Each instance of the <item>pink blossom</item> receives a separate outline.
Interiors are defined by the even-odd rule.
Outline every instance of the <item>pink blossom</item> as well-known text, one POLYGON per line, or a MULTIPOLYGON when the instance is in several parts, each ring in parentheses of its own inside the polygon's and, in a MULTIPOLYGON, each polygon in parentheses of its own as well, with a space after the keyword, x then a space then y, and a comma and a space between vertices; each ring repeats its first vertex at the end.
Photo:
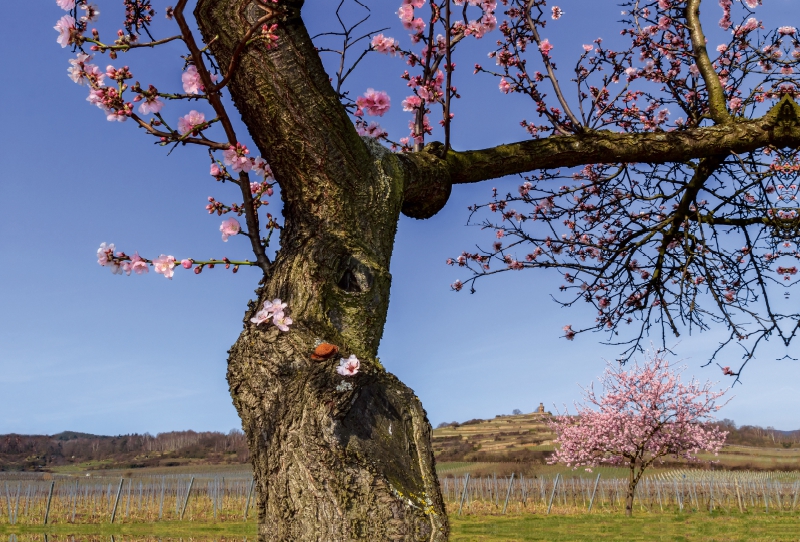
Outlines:
POLYGON ((543 39, 539 45, 539 49, 543 55, 549 57, 550 53, 550 52, 553 48, 554 47, 550 44, 549 39, 543 39))
POLYGON ((205 118, 204 114, 192 109, 187 115, 179 118, 178 123, 178 132, 183 135, 188 133, 195 132, 197 127, 205 123, 205 118))
POLYGON ((425 0, 403 0, 402 4, 407 4, 412 6, 415 8, 421 8, 425 4, 425 0))
POLYGON ((202 81, 195 65, 189 65, 184 73, 183 72, 181 77, 184 91, 188 94, 200 94, 203 90, 202 81))
POLYGON ((564 12, 561 8, 557 6, 554 6, 551 8, 552 12, 552 18, 553 20, 557 20, 561 18, 563 16, 564 12))
POLYGON ((235 172, 249 172, 254 165, 246 155, 250 153, 246 146, 238 142, 235 147, 231 146, 228 150, 223 151, 223 161, 226 165, 230 165, 232 170, 235 172))
POLYGON ((337 368, 337 373, 343 376, 353 376, 359 372, 360 367, 360 363, 355 355, 350 355, 348 359, 341 358, 339 366, 337 368))
POLYGON ((268 300, 263 303, 263 309, 274 313, 277 312, 283 312, 286 307, 287 307, 287 303, 282 302, 280 298, 276 298, 271 301, 268 300))
POLYGON ((57 5, 64 10, 68 11, 72 10, 75 6, 75 0, 56 0, 57 5))
POLYGON ((594 49, 593 45, 589 44, 585 44, 582 46, 585 52, 590 52, 594 49))
POLYGON ((241 230, 240 224, 236 218, 231 217, 225 220, 221 223, 220 230, 222 233, 222 239, 225 243, 230 236, 237 235, 241 230))
POLYGON ((759 5, 760 1, 761 0, 745 0, 745 2, 749 8, 754 9, 759 5))
POLYGON ((93 58, 92 57, 83 53, 79 53, 76 58, 68 60, 71 66, 67 71, 70 78, 74 82, 83 85, 86 83, 86 72, 91 74, 95 73, 98 75, 97 84, 102 84, 102 81, 105 76, 96 66, 86 63, 93 58))
POLYGON ((365 136, 375 138, 381 138, 389 134, 381 127, 379 123, 375 122, 370 122, 369 124, 363 123, 357 125, 357 133, 362 136, 365 136))
POLYGON ((134 254, 128 262, 123 262, 123 269, 128 276, 133 272, 138 275, 147 274, 149 271, 148 263, 144 259, 139 256, 138 252, 135 252, 134 254))
POLYGON ((218 179, 222 178, 223 177, 223 173, 221 169, 217 163, 212 163, 210 167, 210 175, 218 179))
POLYGON ((386 37, 381 33, 373 37, 371 43, 372 49, 380 53, 396 55, 398 48, 398 43, 394 38, 386 37))
POLYGON ((267 300, 263 303, 262 307, 254 316, 250 321, 258 325, 272 319, 276 326, 283 331, 288 331, 288 327, 292 322, 291 318, 285 317, 284 310, 288 305, 278 298, 271 301, 267 300))
POLYGON ((274 179, 273 174, 269 165, 262 157, 257 157, 253 159, 253 170, 257 175, 262 177, 266 179, 274 179))
POLYGON ((376 91, 370 87, 365 93, 363 97, 358 97, 355 104, 360 108, 366 109, 368 115, 377 116, 382 116, 390 109, 390 97, 384 91, 376 91))
POLYGON ((193 261, 189 259, 185 259, 181 260, 181 266, 185 269, 191 269, 193 265, 193 261))
POLYGON ((153 263, 155 272, 159 274, 163 274, 166 278, 170 279, 173 277, 175 264, 176 259, 172 255, 167 256, 167 255, 162 254, 157 258, 153 259, 152 263, 153 263))
POLYGON ((409 29, 413 19, 414 14, 414 10, 413 6, 406 4, 402 4, 397 12, 399 17, 405 28, 409 29))
POLYGON ((406 98, 402 101, 403 111, 413 111, 421 106, 423 100, 419 96, 413 95, 406 98))
POLYGON ((273 323, 280 331, 285 332, 289 332, 289 327, 294 321, 289 317, 285 316, 284 312, 280 311, 273 314, 272 319, 273 323))
POLYGON ((724 375, 733 376, 731 375, 735 375, 729 366, 724 366, 726 367, 722 367, 722 371, 724 375))
POLYGON ((62 16, 54 27, 59 33, 57 41, 64 49, 72 40, 72 34, 75 29, 75 19, 69 15, 62 16))
POLYGON ((259 325, 267 321, 272 318, 272 313, 269 312, 262 309, 255 313, 255 314, 250 320, 253 324, 259 325))
POLYGON ((498 86, 501 91, 506 94, 510 93, 511 91, 511 86, 509 82, 503 77, 502 76, 500 82, 498 86))
POLYGON ((113 243, 108 244, 104 242, 100 244, 100 248, 97 251, 98 264, 102 266, 106 266, 113 257, 115 246, 113 243))
POLYGON ((152 95, 144 99, 139 107, 139 112, 145 115, 153 113, 157 113, 163 108, 164 102, 160 100, 157 95, 152 95))
POLYGON ((797 29, 795 27, 789 26, 783 26, 777 29, 779 34, 784 36, 789 35, 793 35, 797 33, 797 29))

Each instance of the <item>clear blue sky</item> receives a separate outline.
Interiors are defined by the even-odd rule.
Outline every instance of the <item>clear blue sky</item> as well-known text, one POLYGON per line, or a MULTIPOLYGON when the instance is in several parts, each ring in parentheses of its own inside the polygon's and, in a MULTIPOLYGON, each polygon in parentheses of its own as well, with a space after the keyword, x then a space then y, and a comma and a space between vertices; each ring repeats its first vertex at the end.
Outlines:
MULTIPOLYGON (((63 13, 52 0, 33 0, 5 5, 6 28, 0 36, 0 46, 11 68, 2 92, 2 151, 5 165, 0 189, 3 205, 0 256, 0 433, 53 433, 64 430, 109 434, 187 429, 224 431, 240 426, 225 381, 226 351, 240 333, 243 312, 258 280, 258 271, 243 269, 236 276, 219 269, 196 275, 178 271, 171 282, 154 273, 141 277, 115 276, 95 263, 95 252, 101 241, 113 242, 122 250, 153 256, 165 253, 183 257, 249 257, 243 238, 221 243, 218 219, 203 210, 209 194, 229 202, 233 194, 208 176, 208 160, 202 149, 180 148, 170 156, 131 124, 108 123, 99 111, 85 102, 86 88, 73 84, 66 75, 70 54, 57 45, 53 25, 63 13)), ((599 345, 600 335, 583 335, 571 343, 560 338, 562 325, 592 320, 583 309, 561 309, 549 298, 560 282, 557 276, 535 271, 508 273, 482 281, 476 294, 450 292, 449 284, 467 275, 444 264, 446 258, 492 240, 488 233, 465 225, 469 204, 487 201, 494 185, 503 193, 518 183, 509 179, 455 188, 446 209, 428 221, 401 218, 392 267, 392 300, 380 353, 381 361, 419 394, 433 423, 533 410, 537 405, 571 404, 579 395, 578 384, 588 384, 603 370, 604 358, 614 359, 618 349, 599 345)), ((474 62, 490 63, 486 56, 498 35, 492 34, 480 41, 471 40, 458 52, 455 83, 464 97, 456 103, 453 144, 459 150, 484 147, 526 138, 518 120, 533 116, 529 102, 499 93, 496 79, 470 74, 474 62)), ((738 422, 792 429, 800 427, 800 370, 797 362, 776 361, 787 353, 800 358, 796 345, 788 351, 771 344, 749 366, 732 402, 719 413, 738 422)), ((618 3, 605 0, 561 0, 566 16, 545 31, 565 69, 581 52, 580 45, 600 36, 618 41, 618 3)), ((402 61, 376 55, 354 76, 349 88, 357 95, 372 87, 390 92, 393 108, 380 122, 395 139, 407 134, 408 115, 399 104, 406 95, 402 61)), ((156 52, 140 51, 122 56, 114 65, 130 64, 136 79, 169 90, 180 90, 181 46, 169 45, 156 52)), ((679 358, 685 358, 690 376, 722 381, 718 367, 700 368, 720 336, 713 332, 672 340, 679 358)), ((759 13, 770 25, 800 24, 800 8, 790 0, 766 0, 759 13)), ((409 40, 394 14, 400 1, 374 1, 375 26, 393 26, 389 33, 407 46, 409 40)), ((304 14, 313 34, 331 21, 330 0, 307 0, 304 14)), ((106 33, 121 20, 121 1, 103 0, 100 26, 106 33)), ((720 15, 716 1, 708 0, 703 14, 708 28, 715 28, 720 15)), ((167 1, 156 0, 158 35, 171 31, 162 14, 167 1)), ((176 119, 191 107, 181 104, 166 106, 166 116, 176 119)))

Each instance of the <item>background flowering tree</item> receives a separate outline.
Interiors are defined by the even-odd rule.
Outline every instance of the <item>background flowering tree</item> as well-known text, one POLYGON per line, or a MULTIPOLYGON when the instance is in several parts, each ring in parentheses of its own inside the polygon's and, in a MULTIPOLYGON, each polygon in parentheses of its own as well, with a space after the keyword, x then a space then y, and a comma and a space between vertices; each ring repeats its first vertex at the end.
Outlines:
MULTIPOLYGON (((408 45, 378 29, 362 29, 365 18, 346 23, 344 0, 335 11, 340 27, 311 38, 304 25, 302 11, 320 7, 304 0, 195 0, 193 23, 184 0, 164 11, 176 33, 153 37, 150 26, 156 13, 149 0, 122 0, 122 26, 107 39, 96 23, 101 10, 86 0, 56 0, 65 13, 55 25, 59 45, 73 50, 68 77, 88 88, 88 99, 109 121, 133 124, 164 149, 195 147, 209 163, 210 178, 230 189, 230 204, 209 196, 207 212, 226 217, 220 226, 222 241, 244 240, 253 257, 239 260, 129 254, 108 243, 98 249, 98 262, 117 274, 144 274, 151 268, 168 278, 184 269, 257 267, 263 276, 228 360, 228 383, 252 452, 262 537, 286 540, 446 540, 448 533, 424 411, 413 392, 384 370, 376 356, 388 308, 391 254, 399 215, 429 219, 445 206, 453 186, 511 175, 525 175, 518 192, 472 208, 493 232, 493 246, 448 261, 474 270, 474 277, 453 284, 456 290, 484 275, 530 267, 559 269, 564 275, 565 305, 584 299, 598 310, 597 322, 583 329, 564 328, 568 339, 589 328, 617 333, 625 323, 641 323, 630 340, 630 355, 653 325, 668 333, 721 322, 748 351, 772 333, 789 343, 800 317, 775 311, 768 294, 775 283, 793 283, 800 216, 794 207, 800 126, 795 70, 800 59, 797 31, 788 25, 768 32, 753 15, 759 0, 722 1, 720 26, 731 34, 710 54, 699 16, 700 0, 635 0, 624 3, 622 30, 628 45, 616 51, 591 36, 575 57, 573 93, 558 76, 559 26, 569 13, 542 0, 398 0, 397 17, 408 34, 408 45), (478 75, 498 77, 498 95, 517 93, 533 100, 520 123, 526 140, 478 150, 453 150, 450 129, 458 124, 453 105, 462 97, 453 81, 461 42, 486 38, 492 68, 470 63, 478 75), (400 101, 373 87, 350 91, 348 77, 366 54, 402 57, 409 94, 400 101), (180 46, 173 81, 141 84, 119 58, 180 46), (397 103, 409 116, 409 133, 394 140, 372 117, 384 117, 397 103), (284 207, 280 217, 264 212, 278 189, 284 207), (249 149, 236 130, 240 117, 259 152, 249 149), (319 55, 337 55, 337 65, 327 73, 319 55), (280 233, 280 248, 272 258, 267 253, 274 233, 280 233)), ((361 0, 352 9, 368 9, 361 0)))
POLYGON ((715 403, 726 391, 713 392, 710 381, 702 385, 694 379, 686 383, 682 383, 680 376, 660 354, 653 354, 643 364, 635 363, 627 369, 609 363, 603 376, 599 379, 603 389, 601 397, 596 394, 593 385, 583 391, 584 403, 576 406, 577 416, 560 415, 552 419, 550 426, 557 436, 554 442, 558 446, 550 461, 564 463, 575 468, 602 464, 621 465, 630 469, 625 508, 626 515, 631 515, 635 489, 645 470, 668 455, 678 459, 696 460, 696 454, 703 449, 716 454, 724 443, 727 433, 708 423, 714 419, 712 414, 722 407, 715 403))

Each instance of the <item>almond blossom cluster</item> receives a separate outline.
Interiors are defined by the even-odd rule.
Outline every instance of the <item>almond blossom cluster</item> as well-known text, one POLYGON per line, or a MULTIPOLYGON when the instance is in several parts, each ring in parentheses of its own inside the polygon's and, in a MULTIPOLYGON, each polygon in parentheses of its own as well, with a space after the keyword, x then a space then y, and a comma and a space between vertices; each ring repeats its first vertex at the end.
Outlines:
POLYGON ((263 303, 262 307, 250 320, 253 324, 260 325, 271 320, 274 325, 282 332, 289 332, 289 327, 293 322, 291 318, 285 315, 285 311, 287 304, 283 302, 278 298, 271 301, 267 300, 263 303))
MULTIPOLYGON (((413 93, 402 101, 403 110, 413 114, 409 123, 410 135, 398 141, 403 150, 422 149, 426 135, 432 134, 433 128, 429 118, 431 104, 439 104, 443 111, 442 126, 446 126, 445 145, 449 145, 449 125, 454 115, 450 110, 450 99, 458 96, 456 88, 449 83, 456 64, 449 59, 457 43, 467 36, 480 38, 497 27, 495 12, 497 0, 452 0, 452 5, 458 9, 451 14, 451 0, 432 1, 426 9, 427 0, 403 0, 397 13, 404 28, 411 31, 410 37, 412 44, 422 45, 419 52, 403 49, 395 38, 388 37, 381 33, 372 37, 371 49, 381 53, 404 58, 409 67, 421 69, 421 73, 413 75, 406 70, 403 75, 413 93), (473 19, 468 18, 468 7, 479 8, 481 15, 473 19)), ((377 108, 369 102, 371 88, 364 97, 357 100, 357 117, 365 110, 369 115, 382 115, 384 110, 381 106, 377 108)), ((386 136, 378 124, 367 127, 365 123, 356 121, 360 134, 386 136)), ((388 97, 386 97, 386 109, 388 109, 388 97)))
POLYGON ((194 274, 200 274, 205 267, 213 269, 217 265, 222 265, 236 273, 241 265, 255 265, 248 261, 233 261, 225 257, 218 260, 207 260, 183 259, 179 262, 174 256, 162 254, 158 257, 151 260, 141 257, 137 251, 132 256, 120 251, 116 251, 114 243, 108 244, 103 242, 97 252, 98 265, 111 269, 112 274, 125 274, 129 276, 133 273, 137 275, 147 274, 151 265, 155 272, 171 280, 174 274, 174 270, 179 263, 182 268, 187 270, 194 269, 194 274))
POLYGON ((601 379, 602 394, 598 395, 593 386, 583 389, 583 404, 576 405, 577 411, 575 416, 562 415, 554 417, 548 424, 557 435, 554 441, 556 448, 548 463, 564 463, 574 469, 585 466, 592 467, 604 464, 627 467, 631 472, 626 509, 630 511, 635 487, 645 470, 655 462, 662 462, 666 456, 696 462, 699 451, 706 451, 716 455, 724 443, 727 433, 712 424, 715 413, 722 407, 716 403, 727 391, 713 391, 711 382, 701 384, 695 379, 683 383, 679 370, 675 371, 661 354, 652 354, 642 364, 636 363, 626 368, 609 363, 601 379))
MULTIPOLYGON (((136 252, 130 257, 123 252, 115 251, 115 244, 102 243, 97 252, 98 264, 105 267, 109 267, 113 274, 120 274, 124 273, 129 276, 133 273, 139 275, 149 273, 149 266, 152 265, 156 273, 161 274, 167 278, 172 280, 176 261, 175 257, 162 254, 158 257, 152 260, 144 259, 136 252)), ((184 262, 190 262, 190 260, 184 260, 184 262)))
MULTIPOLYGON (((266 222, 267 236, 261 239, 258 215, 259 208, 268 204, 276 183, 270 167, 263 158, 251 156, 246 146, 238 141, 213 141, 210 129, 215 123, 222 123, 227 137, 234 132, 220 99, 219 92, 231 78, 219 79, 217 66, 208 67, 202 53, 186 55, 180 75, 173 82, 183 91, 165 92, 152 84, 144 85, 132 81, 134 77, 129 67, 109 64, 104 70, 92 61, 94 56, 106 54, 113 60, 120 54, 139 48, 153 48, 179 39, 187 46, 195 41, 190 31, 181 28, 181 34, 161 39, 154 39, 149 30, 155 11, 149 0, 124 0, 125 19, 112 44, 102 41, 96 28, 89 29, 88 24, 97 21, 100 9, 84 0, 56 0, 57 5, 68 12, 54 27, 58 34, 57 42, 63 47, 72 46, 77 55, 69 61, 68 75, 75 83, 88 86, 89 94, 87 101, 103 110, 108 120, 123 122, 129 119, 152 136, 163 146, 193 144, 208 148, 212 161, 211 174, 217 181, 228 182, 238 186, 243 202, 226 205, 210 197, 207 211, 221 215, 232 211, 239 216, 246 215, 253 231, 244 231, 236 218, 226 218, 219 227, 223 241, 240 234, 248 237, 258 261, 221 259, 182 259, 179 266, 199 274, 204 269, 222 265, 236 273, 241 265, 259 265, 264 271, 270 263, 264 252, 274 230, 279 228, 277 220, 268 213, 266 222), (200 107, 184 112, 173 125, 163 114, 168 101, 206 101, 213 105, 216 116, 209 119, 200 107), (139 40, 140 33, 146 34, 151 41, 139 40), (219 150, 221 158, 214 156, 219 150)), ((115 251, 114 246, 104 244, 98 252, 98 263, 109 268, 116 274, 146 274, 152 266, 156 273, 172 278, 177 260, 172 256, 162 255, 151 260, 144 258, 137 252, 131 255, 115 251)), ((274 46, 275 24, 265 24, 260 36, 274 46)), ((167 19, 183 18, 181 9, 167 8, 167 19)))

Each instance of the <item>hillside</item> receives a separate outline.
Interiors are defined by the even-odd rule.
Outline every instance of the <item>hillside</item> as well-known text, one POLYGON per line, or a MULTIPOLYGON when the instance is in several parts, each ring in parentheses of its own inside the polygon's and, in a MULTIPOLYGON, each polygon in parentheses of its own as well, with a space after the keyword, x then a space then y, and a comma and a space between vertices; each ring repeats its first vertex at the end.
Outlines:
MULTIPOLYGON (((446 469, 449 465, 468 463, 513 463, 504 468, 532 472, 542 470, 553 449, 552 440, 555 436, 546 425, 549 413, 531 413, 516 415, 503 415, 487 420, 476 419, 461 423, 440 424, 433 432, 433 445, 438 464, 446 469)), ((731 420, 723 420, 717 424, 729 433, 727 443, 717 457, 700 455, 703 462, 696 466, 729 470, 800 470, 800 430, 786 431, 747 425, 739 427, 731 420)), ((663 466, 672 467, 684 467, 687 463, 668 460, 663 466)), ((485 465, 479 469, 497 470, 497 465, 485 465)), ((462 465, 459 470, 472 470, 462 465)))
POLYGON ((104 436, 66 431, 53 435, 22 435, 14 434, 0 435, 0 471, 46 471, 70 468, 77 470, 124 469, 151 467, 173 467, 190 465, 221 464, 248 464, 249 455, 244 434, 240 431, 232 431, 228 433, 187 431, 163 433, 154 436, 147 434, 137 434, 114 436, 104 436))
POLYGON ((439 427, 433 431, 433 447, 438 462, 518 462, 543 464, 554 448, 551 443, 554 436, 549 430, 545 422, 550 415, 542 413, 532 413, 513 416, 500 416, 487 420, 472 420, 459 424, 450 424, 439 427))
MULTIPOLYGON (((65 431, 54 435, 0 435, 0 471, 86 471, 91 470, 183 467, 187 469, 208 465, 236 465, 249 466, 249 455, 244 434, 240 430, 227 433, 186 431, 163 433, 157 435, 141 434, 107 436, 65 431)), ((438 466, 445 470, 459 464, 460 471, 482 469, 493 472, 500 470, 531 472, 546 470, 546 460, 552 452, 554 435, 546 425, 549 413, 531 413, 442 424, 433 431, 432 438, 438 466)), ((800 431, 783 431, 755 426, 737 426, 732 420, 722 420, 718 425, 729 433, 728 442, 718 457, 700 457, 707 461, 718 460, 712 468, 759 470, 800 470, 800 431)), ((679 462, 666 466, 686 466, 679 462)))

